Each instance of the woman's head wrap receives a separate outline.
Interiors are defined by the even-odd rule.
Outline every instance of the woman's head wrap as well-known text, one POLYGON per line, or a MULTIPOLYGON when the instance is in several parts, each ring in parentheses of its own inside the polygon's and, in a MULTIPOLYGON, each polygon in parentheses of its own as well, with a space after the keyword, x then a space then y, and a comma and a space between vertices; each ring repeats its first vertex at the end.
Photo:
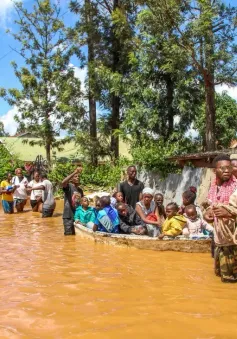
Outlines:
POLYGON ((154 190, 148 187, 145 187, 142 192, 143 196, 145 194, 149 194, 153 196, 154 196, 154 190))

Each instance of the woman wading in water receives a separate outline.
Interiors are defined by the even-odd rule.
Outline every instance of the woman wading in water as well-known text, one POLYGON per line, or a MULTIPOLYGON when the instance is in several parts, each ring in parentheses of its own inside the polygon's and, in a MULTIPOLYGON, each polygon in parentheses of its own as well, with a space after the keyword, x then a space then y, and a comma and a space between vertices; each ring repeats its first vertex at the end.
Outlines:
POLYGON ((27 201, 27 192, 26 187, 27 189, 28 182, 27 178, 23 176, 23 173, 21 168, 17 168, 15 171, 16 176, 13 177, 12 182, 13 188, 13 192, 14 204, 17 211, 18 212, 22 212, 27 201))

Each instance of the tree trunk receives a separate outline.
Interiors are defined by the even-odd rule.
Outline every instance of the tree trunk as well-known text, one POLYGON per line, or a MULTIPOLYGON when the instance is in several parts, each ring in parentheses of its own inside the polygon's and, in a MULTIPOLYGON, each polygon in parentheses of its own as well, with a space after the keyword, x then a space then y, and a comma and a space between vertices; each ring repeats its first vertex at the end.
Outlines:
POLYGON ((213 75, 209 74, 206 76, 205 83, 205 92, 206 112, 206 128, 205 132, 206 146, 206 151, 212 151, 216 149, 215 127, 215 91, 213 75))
POLYGON ((173 80, 172 80, 170 75, 167 75, 166 79, 165 77, 167 92, 167 98, 168 116, 168 126, 165 140, 169 140, 168 139, 173 132, 174 128, 174 111, 173 107, 174 93, 174 85, 173 80))
POLYGON ((120 102, 120 98, 117 96, 113 94, 112 97, 112 114, 111 125, 112 129, 111 142, 111 150, 114 155, 115 159, 118 159, 119 157, 119 139, 118 135, 114 135, 114 132, 119 129, 119 114, 120 102))
MULTIPOLYGON (((119 129, 120 123, 119 119, 120 117, 119 113, 120 109, 120 97, 113 93, 112 95, 111 102, 112 107, 111 124, 112 133, 111 138, 111 151, 114 155, 115 159, 119 158, 119 139, 118 135, 114 135, 115 130, 119 129)), ((112 68, 113 72, 115 72, 119 70, 120 53, 120 45, 119 40, 116 36, 115 31, 115 26, 113 25, 111 34, 112 36, 112 49, 113 63, 112 68)), ((114 0, 113 3, 113 10, 115 11, 120 5, 120 0, 114 0)))
MULTIPOLYGON (((205 93, 206 115, 206 127, 205 131, 206 147, 206 151, 214 151, 216 148, 215 124, 216 113, 215 110, 215 95, 214 76, 214 72, 215 72, 213 60, 214 50, 214 35, 212 26, 212 22, 210 19, 208 26, 207 32, 204 38, 204 52, 205 68, 203 76, 204 78, 205 93)), ((211 0, 209 0, 210 4, 209 3, 210 9, 212 5, 211 0)))
POLYGON ((88 94, 89 108, 90 130, 90 138, 92 142, 93 147, 91 155, 91 162, 95 167, 98 163, 98 158, 96 152, 97 131, 96 110, 96 103, 94 91, 95 78, 94 73, 94 64, 95 58, 94 51, 93 36, 91 36, 91 25, 93 25, 93 20, 91 12, 91 5, 90 0, 85 0, 85 4, 87 13, 86 17, 88 30, 87 34, 88 56, 88 94))
POLYGON ((48 164, 48 166, 50 166, 51 160, 51 145, 49 141, 46 141, 46 147, 45 145, 46 151, 46 157, 48 164))

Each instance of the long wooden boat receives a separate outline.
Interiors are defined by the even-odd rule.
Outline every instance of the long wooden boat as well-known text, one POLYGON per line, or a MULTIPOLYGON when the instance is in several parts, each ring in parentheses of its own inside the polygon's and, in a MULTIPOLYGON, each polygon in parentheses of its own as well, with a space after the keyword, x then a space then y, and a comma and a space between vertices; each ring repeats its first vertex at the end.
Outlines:
POLYGON ((92 239, 95 242, 112 245, 127 247, 133 247, 139 249, 147 250, 166 251, 172 251, 194 253, 209 253, 211 246, 211 239, 187 240, 160 240, 157 238, 153 238, 146 236, 129 235, 119 234, 113 234, 101 232, 94 232, 80 224, 75 224, 76 235, 77 234, 83 237, 92 239))

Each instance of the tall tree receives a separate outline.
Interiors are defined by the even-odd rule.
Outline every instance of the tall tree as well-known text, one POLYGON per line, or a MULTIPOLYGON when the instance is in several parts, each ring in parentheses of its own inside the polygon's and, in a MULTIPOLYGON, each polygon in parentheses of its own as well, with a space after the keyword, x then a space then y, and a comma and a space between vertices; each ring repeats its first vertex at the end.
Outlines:
POLYGON ((22 3, 18 2, 14 3, 18 18, 16 21, 18 28, 18 33, 12 33, 13 37, 19 42, 19 50, 15 50, 24 58, 25 66, 19 69, 15 62, 12 63, 16 76, 20 82, 22 89, 13 89, 7 90, 1 89, 1 95, 12 105, 16 105, 20 114, 14 117, 19 124, 21 130, 26 130, 30 132, 41 140, 35 140, 28 142, 32 145, 38 144, 44 146, 46 150, 46 157, 49 163, 51 160, 51 151, 54 147, 58 148, 67 141, 57 139, 62 129, 67 129, 69 124, 76 120, 78 125, 84 116, 84 109, 81 98, 80 80, 75 77, 73 68, 70 64, 70 57, 75 53, 79 54, 79 51, 72 46, 67 35, 67 30, 61 19, 60 8, 58 4, 54 1, 46 0, 38 0, 31 11, 27 10, 22 3))
MULTIPOLYGON (((119 137, 116 132, 120 125, 122 102, 121 94, 123 77, 127 74, 129 67, 129 60, 128 55, 132 48, 132 38, 135 14, 136 12, 132 2, 121 0, 104 1, 98 0, 84 0, 81 4, 78 0, 74 0, 70 2, 72 10, 79 13, 79 19, 75 28, 81 37, 82 42, 84 37, 84 42, 87 47, 88 80, 87 81, 89 105, 91 133, 91 139, 95 133, 94 123, 95 119, 95 100, 101 106, 104 112, 105 121, 108 121, 111 132, 111 137, 110 152, 116 159, 119 155, 119 137)), ((100 121, 104 118, 100 116, 100 121)))
MULTIPOLYGON (((237 136, 237 102, 232 98, 225 92, 221 94, 216 94, 215 103, 216 101, 216 141, 218 149, 222 149, 229 148, 232 140, 236 140, 237 136)), ((206 126, 205 117, 205 109, 204 105, 201 105, 199 114, 196 115, 194 127, 196 128, 199 133, 199 139, 202 138, 205 133, 205 124, 206 126)))
POLYGON ((215 149, 216 144, 215 141, 215 85, 223 83, 234 85, 237 83, 237 79, 236 75, 237 71, 236 39, 236 7, 226 6, 222 1, 216 0, 187 0, 183 1, 173 0, 149 0, 141 2, 148 7, 153 17, 153 25, 159 30, 168 33, 172 31, 176 38, 172 42, 169 47, 174 51, 185 54, 190 60, 189 65, 195 70, 197 79, 204 86, 205 92, 206 121, 205 138, 205 146, 207 151, 215 149))
POLYGON ((120 124, 123 118, 123 95, 126 90, 124 87, 125 80, 129 75, 130 70, 129 55, 134 49, 133 39, 135 35, 135 24, 137 9, 137 7, 133 1, 117 0, 103 2, 99 1, 101 10, 103 14, 105 26, 104 33, 104 39, 106 42, 107 52, 102 59, 99 71, 100 80, 102 85, 102 92, 107 94, 105 101, 103 95, 101 102, 104 107, 111 110, 109 117, 111 132, 111 152, 114 154, 115 158, 119 158, 119 134, 116 132, 120 129, 120 124))
POLYGON ((130 58, 129 62, 131 68, 129 76, 124 84, 126 90, 123 95, 124 116, 124 120, 121 127, 125 135, 128 134, 132 136, 134 146, 138 145, 143 146, 147 138, 154 138, 154 141, 161 137, 165 142, 171 139, 180 139, 190 127, 194 119, 195 115, 199 112, 198 108, 201 104, 203 99, 203 94, 198 81, 194 76, 192 69, 190 69, 187 56, 179 53, 170 47, 177 37, 171 29, 168 33, 164 31, 162 26, 158 31, 158 27, 153 24, 154 17, 151 11, 141 9, 136 22, 136 28, 137 34, 134 40, 135 47, 133 53, 130 53, 130 58))
POLYGON ((89 107, 89 128, 90 146, 92 143, 93 146, 90 153, 91 155, 91 160, 92 164, 97 165, 98 161, 97 147, 96 146, 98 141, 97 138, 97 121, 96 98, 96 88, 95 65, 97 53, 98 45, 100 40, 98 32, 99 19, 98 14, 98 8, 96 4, 93 0, 84 0, 83 4, 76 0, 72 0, 74 1, 70 1, 70 8, 72 12, 79 15, 79 19, 76 24, 74 29, 71 31, 75 31, 73 34, 76 38, 77 45, 80 49, 84 44, 87 48, 87 68, 88 72, 87 81, 87 95, 89 107))

